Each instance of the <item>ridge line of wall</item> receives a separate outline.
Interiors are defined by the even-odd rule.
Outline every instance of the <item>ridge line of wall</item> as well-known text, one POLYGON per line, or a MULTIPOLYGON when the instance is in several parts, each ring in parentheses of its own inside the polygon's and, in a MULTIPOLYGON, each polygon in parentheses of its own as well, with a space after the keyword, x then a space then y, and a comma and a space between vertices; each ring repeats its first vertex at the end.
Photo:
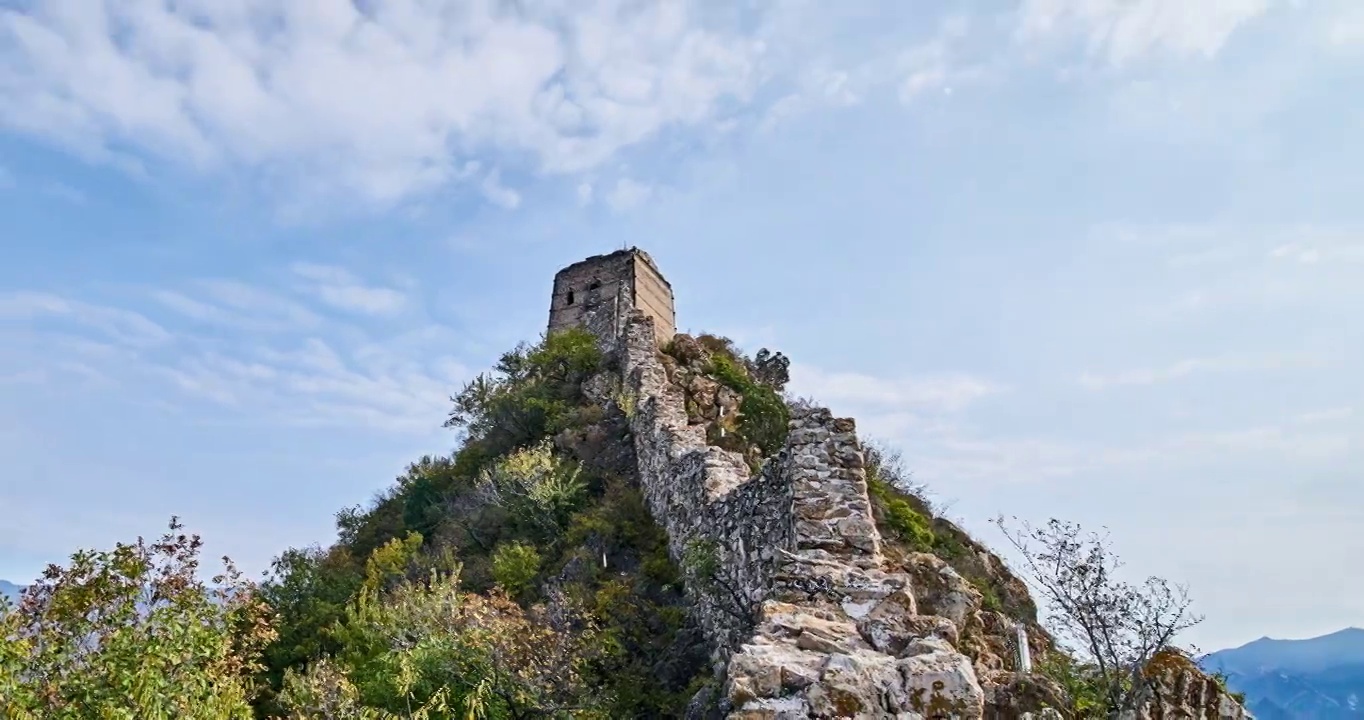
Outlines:
POLYGON ((682 391, 671 383, 657 349, 653 320, 634 311, 615 336, 625 381, 637 398, 630 422, 641 485, 650 511, 667 532, 671 556, 684 564, 690 548, 701 542, 713 548, 724 587, 688 587, 701 623, 727 676, 724 692, 735 718, 877 717, 926 717, 981 718, 984 698, 970 661, 943 639, 943 624, 918 617, 908 575, 887 571, 867 492, 864 457, 851 419, 835 418, 824 408, 795 408, 785 447, 753 477, 742 456, 707 444, 702 427, 689 425, 682 391))

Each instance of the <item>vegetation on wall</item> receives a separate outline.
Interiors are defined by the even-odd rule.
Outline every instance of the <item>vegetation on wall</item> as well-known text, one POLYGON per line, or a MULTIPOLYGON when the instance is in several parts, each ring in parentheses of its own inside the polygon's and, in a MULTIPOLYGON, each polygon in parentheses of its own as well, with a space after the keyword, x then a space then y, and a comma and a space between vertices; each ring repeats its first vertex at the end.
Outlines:
POLYGON ((709 376, 740 396, 737 418, 723 425, 733 429, 733 434, 710 439, 724 447, 741 452, 754 448, 754 458, 771 457, 780 451, 786 441, 791 416, 790 407, 782 394, 789 379, 789 361, 784 355, 762 348, 752 358, 740 351, 730 339, 709 334, 695 336, 678 335, 664 347, 664 352, 682 365, 709 376))

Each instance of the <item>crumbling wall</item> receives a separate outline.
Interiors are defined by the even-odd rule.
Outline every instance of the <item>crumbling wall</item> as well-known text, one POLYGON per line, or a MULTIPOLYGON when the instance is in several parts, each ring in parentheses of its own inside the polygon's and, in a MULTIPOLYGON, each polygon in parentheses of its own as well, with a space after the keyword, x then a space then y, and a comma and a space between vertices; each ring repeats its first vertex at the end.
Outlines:
POLYGON ((951 621, 917 616, 910 575, 886 571, 868 497, 862 451, 851 420, 835 418, 824 408, 797 408, 785 447, 753 478, 742 455, 707 445, 703 427, 689 424, 682 390, 671 383, 659 355, 652 320, 639 312, 626 322, 617 351, 626 383, 636 398, 631 424, 641 484, 650 510, 667 532, 672 556, 685 564, 690 549, 708 545, 714 550, 721 587, 691 588, 702 624, 726 667, 725 703, 734 717, 894 717, 906 712, 966 718, 981 718, 984 699, 969 659, 954 650, 945 638, 951 621))
MULTIPOLYGON (((689 575, 688 590, 725 680, 716 703, 721 714, 746 720, 814 718, 985 719, 1060 718, 1061 689, 1047 678, 1022 672, 1009 654, 1018 620, 1035 629, 1035 608, 1020 582, 1004 582, 1015 617, 982 608, 982 593, 942 558, 923 552, 888 560, 868 496, 864 455, 853 422, 816 407, 794 407, 786 445, 754 475, 743 455, 707 444, 705 423, 689 423, 685 390, 669 379, 650 315, 636 311, 603 337, 632 400, 629 420, 640 484, 651 512, 668 533, 670 553, 686 567, 696 548, 706 548, 715 572, 711 582, 689 575)), ((1198 717, 1244 720, 1244 710, 1201 673, 1171 674, 1135 720, 1198 717)), ((964 544, 980 572, 1016 581, 990 552, 972 542, 964 544)), ((1051 640, 1027 637, 1035 652, 1050 650, 1051 640)), ((602 324, 588 316, 588 328, 602 324)))

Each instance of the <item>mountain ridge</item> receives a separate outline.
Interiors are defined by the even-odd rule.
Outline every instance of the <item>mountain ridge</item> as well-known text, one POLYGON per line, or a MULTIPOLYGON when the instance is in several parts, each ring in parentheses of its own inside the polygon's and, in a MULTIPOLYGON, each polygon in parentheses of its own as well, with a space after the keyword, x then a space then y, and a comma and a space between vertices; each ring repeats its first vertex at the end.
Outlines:
POLYGON ((1300 718, 1319 720, 1359 720, 1364 717, 1364 628, 1352 626, 1317 637, 1300 639, 1278 639, 1265 636, 1240 646, 1207 654, 1199 662, 1205 671, 1222 675, 1229 689, 1245 694, 1247 707, 1259 720, 1296 720, 1300 718))

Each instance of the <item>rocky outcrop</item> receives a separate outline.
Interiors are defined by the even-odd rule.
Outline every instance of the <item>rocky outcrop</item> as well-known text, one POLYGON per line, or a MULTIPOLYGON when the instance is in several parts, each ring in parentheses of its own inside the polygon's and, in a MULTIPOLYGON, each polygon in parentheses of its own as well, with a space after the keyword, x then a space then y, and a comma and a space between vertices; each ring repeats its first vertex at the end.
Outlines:
POLYGON ((1211 720, 1245 720, 1251 717, 1242 704, 1220 683, 1200 670, 1190 658, 1176 650, 1166 650, 1156 655, 1148 665, 1145 673, 1149 683, 1147 697, 1137 712, 1126 714, 1122 720, 1170 720, 1192 718, 1211 720))
MULTIPOLYGON (((928 553, 892 551, 877 530, 868 490, 864 455, 853 422, 816 407, 794 408, 785 447, 769 458, 755 458, 751 449, 721 447, 743 398, 688 364, 688 353, 701 356, 703 348, 683 347, 677 360, 660 353, 649 317, 637 312, 623 323, 584 319, 612 353, 617 387, 602 379, 590 394, 613 397, 627 419, 632 448, 612 454, 590 435, 561 439, 605 463, 632 462, 651 513, 667 532, 670 554, 682 565, 699 623, 710 643, 721 686, 693 700, 690 716, 774 720, 781 718, 1002 718, 1061 717, 1062 690, 1044 678, 1020 672, 1015 645, 1021 623, 1034 658, 1052 650, 1052 640, 1036 625, 1036 609, 1025 587, 995 556, 947 521, 935 521, 935 533, 952 540, 952 562, 928 553)), ((1176 680, 1159 697, 1179 698, 1178 707, 1206 707, 1208 688, 1176 680)), ((1176 717, 1173 704, 1141 716, 1141 720, 1176 717)))
POLYGON ((618 349, 622 371, 637 402, 630 421, 641 484, 652 512, 668 533, 671 553, 687 567, 698 547, 713 554, 713 583, 705 591, 693 590, 702 625, 714 643, 726 679, 721 703, 733 718, 878 717, 982 717, 985 699, 971 660, 952 646, 958 632, 952 618, 918 614, 913 575, 888 568, 867 493, 863 455, 852 420, 836 418, 820 407, 795 411, 785 447, 753 474, 744 455, 711 444, 708 429, 739 401, 705 378, 669 368, 656 350, 651 323, 641 314, 625 326, 618 349))

